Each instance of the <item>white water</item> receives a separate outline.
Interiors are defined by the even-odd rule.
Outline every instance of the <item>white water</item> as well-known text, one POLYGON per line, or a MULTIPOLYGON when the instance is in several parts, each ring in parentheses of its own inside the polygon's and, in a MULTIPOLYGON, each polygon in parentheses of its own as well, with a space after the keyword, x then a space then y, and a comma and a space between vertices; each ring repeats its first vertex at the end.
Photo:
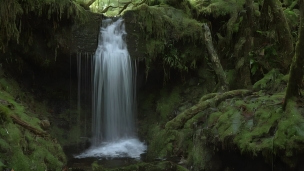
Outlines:
POLYGON ((117 21, 112 21, 112 19, 103 20, 99 38, 98 47, 95 53, 93 61, 94 70, 93 75, 92 114, 93 112, 92 123, 92 131, 93 135, 92 140, 92 147, 83 153, 74 157, 78 158, 93 157, 125 157, 138 158, 146 150, 146 146, 136 138, 134 118, 135 108, 135 74, 132 68, 132 64, 124 38, 126 35, 124 24, 122 19, 118 19, 117 21))
POLYGON ((79 158, 96 157, 110 158, 123 157, 128 157, 132 158, 139 159, 141 154, 146 150, 146 145, 145 145, 137 139, 133 138, 135 139, 123 139, 113 142, 106 142, 102 143, 102 145, 98 147, 92 148, 86 151, 79 155, 75 156, 75 158, 79 158))

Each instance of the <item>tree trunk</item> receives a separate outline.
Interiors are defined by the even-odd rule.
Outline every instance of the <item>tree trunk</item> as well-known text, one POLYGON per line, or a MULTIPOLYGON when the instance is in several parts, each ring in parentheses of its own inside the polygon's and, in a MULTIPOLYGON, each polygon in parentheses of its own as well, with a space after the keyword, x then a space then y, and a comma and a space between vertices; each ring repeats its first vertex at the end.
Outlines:
POLYGON ((295 54, 290 68, 288 85, 287 88, 285 98, 285 102, 283 107, 285 110, 287 104, 289 100, 290 101, 292 97, 296 97, 300 95, 300 90, 302 83, 303 75, 304 55, 304 6, 304 0, 300 0, 300 25, 298 33, 298 41, 296 47, 295 54))
POLYGON ((294 54, 293 40, 288 23, 284 14, 281 3, 279 0, 267 0, 270 7, 271 8, 274 19, 274 23, 276 24, 276 29, 278 36, 278 40, 280 44, 280 51, 282 55, 283 67, 287 68, 289 66, 292 59, 292 57, 294 54))
POLYGON ((239 80, 237 86, 239 88, 249 88, 252 86, 251 79, 250 63, 249 54, 253 47, 252 27, 254 27, 253 5, 253 0, 246 0, 246 16, 243 18, 245 19, 243 27, 241 30, 241 36, 238 41, 236 45, 235 44, 234 52, 236 59, 237 62, 236 67, 238 74, 239 80))
POLYGON ((213 44, 210 30, 207 24, 205 23, 204 22, 203 27, 205 34, 205 44, 206 44, 210 59, 212 63, 216 74, 218 78, 219 83, 221 91, 226 91, 230 88, 228 88, 228 83, 225 72, 224 71, 221 64, 217 54, 213 46, 213 44))

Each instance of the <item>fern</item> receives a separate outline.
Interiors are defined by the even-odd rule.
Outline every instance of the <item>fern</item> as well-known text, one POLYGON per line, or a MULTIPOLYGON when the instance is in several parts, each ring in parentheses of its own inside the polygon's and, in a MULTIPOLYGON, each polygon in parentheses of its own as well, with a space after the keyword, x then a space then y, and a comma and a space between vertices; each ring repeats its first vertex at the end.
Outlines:
POLYGON ((291 29, 292 28, 296 28, 298 26, 299 22, 299 11, 295 9, 293 10, 292 10, 288 8, 284 10, 284 13, 288 23, 291 29))

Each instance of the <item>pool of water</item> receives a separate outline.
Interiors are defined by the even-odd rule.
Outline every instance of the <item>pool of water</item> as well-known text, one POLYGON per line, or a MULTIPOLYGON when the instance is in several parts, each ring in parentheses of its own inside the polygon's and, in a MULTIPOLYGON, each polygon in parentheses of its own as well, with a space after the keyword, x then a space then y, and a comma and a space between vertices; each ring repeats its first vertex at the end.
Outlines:
POLYGON ((70 147, 65 149, 66 154, 68 158, 68 164, 67 166, 70 171, 88 171, 92 170, 92 165, 95 161, 99 165, 101 165, 106 168, 113 168, 126 166, 130 165, 135 164, 142 161, 145 157, 146 145, 138 140, 136 139, 123 139, 113 142, 103 142, 100 146, 92 147, 85 149, 84 146, 70 147))

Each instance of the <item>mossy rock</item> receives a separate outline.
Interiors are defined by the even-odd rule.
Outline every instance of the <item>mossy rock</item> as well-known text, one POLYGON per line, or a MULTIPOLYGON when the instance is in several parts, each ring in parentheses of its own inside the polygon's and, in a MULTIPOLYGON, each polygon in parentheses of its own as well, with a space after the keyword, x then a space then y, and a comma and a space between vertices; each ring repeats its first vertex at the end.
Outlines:
POLYGON ((266 74, 264 76, 261 80, 257 81, 253 86, 253 89, 256 91, 262 90, 267 92, 270 93, 282 92, 286 87, 287 83, 286 76, 280 73, 278 69, 273 69, 266 74))
POLYGON ((282 109, 282 102, 284 97, 284 93, 278 93, 271 95, 265 95, 263 93, 243 98, 235 98, 221 103, 218 107, 219 111, 210 114, 207 125, 210 126, 205 130, 207 139, 215 144, 221 144, 222 147, 231 148, 237 146, 242 153, 254 156, 262 155, 268 162, 274 154, 275 155, 287 162, 290 167, 294 166, 296 163, 291 160, 287 160, 298 154, 303 153, 304 134, 303 129, 304 118, 299 111, 296 104, 290 104, 288 111, 284 112, 282 109))
MULTIPOLYGON (((148 69, 150 68, 153 61, 160 60, 164 65, 184 72, 196 66, 197 61, 204 59, 204 52, 200 49, 204 48, 203 39, 202 23, 190 18, 182 11, 166 5, 154 6, 150 6, 143 4, 133 9, 125 11, 124 15, 127 25, 127 33, 137 41, 133 42, 138 46, 132 48, 142 52, 136 52, 136 54, 140 53, 145 55, 145 61, 148 69)), ((135 55, 139 57, 141 55, 135 55)))

